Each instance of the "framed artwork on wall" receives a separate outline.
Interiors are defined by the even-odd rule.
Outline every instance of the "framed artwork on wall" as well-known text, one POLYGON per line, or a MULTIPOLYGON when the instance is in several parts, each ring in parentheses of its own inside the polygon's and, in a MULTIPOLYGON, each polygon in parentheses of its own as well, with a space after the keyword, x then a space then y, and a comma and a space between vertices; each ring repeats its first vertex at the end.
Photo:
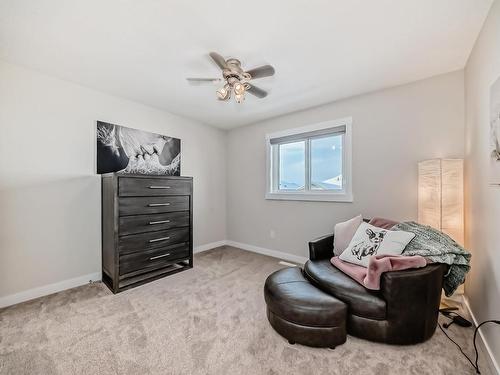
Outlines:
POLYGON ((490 155, 489 159, 490 167, 490 183, 495 185, 500 184, 500 76, 492 85, 490 89, 490 114, 489 118, 490 122, 490 155))
POLYGON ((114 172, 133 174, 147 174, 180 176, 181 160, 181 143, 180 139, 145 131, 121 126, 105 122, 97 121, 96 138, 97 145, 96 170, 98 174, 114 172))

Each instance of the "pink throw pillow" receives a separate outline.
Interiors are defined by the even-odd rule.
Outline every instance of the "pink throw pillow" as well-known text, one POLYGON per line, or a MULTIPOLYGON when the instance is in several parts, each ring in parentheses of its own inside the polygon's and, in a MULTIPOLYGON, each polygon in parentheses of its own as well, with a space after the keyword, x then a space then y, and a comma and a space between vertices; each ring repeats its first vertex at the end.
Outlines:
POLYGON ((394 226, 397 224, 399 224, 400 223, 392 220, 379 217, 374 217, 369 221, 369 225, 370 224, 377 227, 389 230, 394 226))
POLYGON ((356 231, 363 221, 362 214, 347 221, 336 224, 334 230, 334 255, 338 256, 347 248, 353 237, 356 231))

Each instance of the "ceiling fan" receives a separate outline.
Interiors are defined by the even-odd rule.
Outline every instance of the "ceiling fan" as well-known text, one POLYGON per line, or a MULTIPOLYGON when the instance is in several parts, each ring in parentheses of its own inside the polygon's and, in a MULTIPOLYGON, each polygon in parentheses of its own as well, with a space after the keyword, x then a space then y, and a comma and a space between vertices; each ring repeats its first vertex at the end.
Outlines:
POLYGON ((247 92, 259 98, 263 98, 267 96, 267 92, 249 83, 251 80, 270 76, 274 75, 275 71, 271 65, 265 65, 246 71, 241 67, 241 62, 237 59, 231 58, 226 60, 219 54, 213 51, 209 55, 222 70, 222 78, 186 78, 189 82, 194 84, 207 83, 223 83, 223 87, 216 91, 217 98, 222 101, 226 101, 230 99, 232 92, 237 103, 241 103, 245 98, 247 92))

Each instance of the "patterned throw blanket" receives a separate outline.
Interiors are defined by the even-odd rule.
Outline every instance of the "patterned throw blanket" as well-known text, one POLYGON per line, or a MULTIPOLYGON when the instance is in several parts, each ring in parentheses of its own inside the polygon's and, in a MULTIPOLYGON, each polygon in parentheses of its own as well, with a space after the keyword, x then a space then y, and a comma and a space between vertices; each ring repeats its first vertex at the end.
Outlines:
POLYGON ((447 297, 451 296, 455 291, 465 280, 465 276, 470 268, 469 262, 472 255, 447 235, 429 226, 422 225, 414 222, 403 222, 394 226, 391 230, 399 230, 413 232, 416 236, 406 247, 402 255, 409 255, 407 256, 419 255, 434 263, 443 263, 449 265, 449 271, 445 276, 443 288, 447 297))

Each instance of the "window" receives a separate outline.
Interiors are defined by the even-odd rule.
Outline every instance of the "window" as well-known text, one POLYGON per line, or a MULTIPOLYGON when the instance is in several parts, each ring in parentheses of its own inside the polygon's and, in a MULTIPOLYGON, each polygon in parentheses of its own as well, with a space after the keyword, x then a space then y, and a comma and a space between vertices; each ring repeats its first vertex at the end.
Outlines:
POLYGON ((267 168, 267 186, 266 199, 275 199, 334 201, 352 201, 351 170, 351 127, 352 119, 336 120, 305 127, 266 135, 268 155, 267 168))

